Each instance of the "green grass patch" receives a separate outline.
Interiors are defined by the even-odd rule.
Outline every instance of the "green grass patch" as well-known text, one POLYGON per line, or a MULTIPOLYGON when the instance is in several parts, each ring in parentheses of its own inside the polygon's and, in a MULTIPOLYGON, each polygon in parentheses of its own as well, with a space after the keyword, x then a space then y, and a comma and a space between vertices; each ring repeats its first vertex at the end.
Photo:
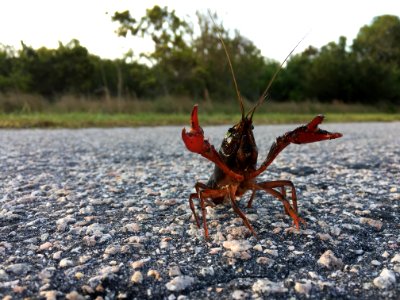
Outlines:
MULTIPOLYGON (((0 93, 0 128, 74 128, 97 127, 132 127, 143 126, 184 125, 188 126, 190 122, 190 115, 193 105, 197 101, 188 97, 161 97, 154 99, 106 98, 95 98, 64 95, 50 102, 41 96, 15 93, 5 94, 0 93)), ((374 106, 356 103, 351 104, 335 101, 324 103, 308 100, 300 102, 292 101, 275 101, 269 100, 257 108, 254 118, 254 124, 276 124, 291 123, 302 124, 308 122, 316 115, 322 113, 326 115, 326 122, 355 122, 378 121, 400 121, 400 106, 386 103, 378 103, 374 106)), ((240 111, 237 100, 233 99, 221 100, 198 101, 200 122, 204 125, 235 124, 240 120, 240 111)), ((254 102, 244 101, 246 112, 254 106, 254 102)))
MULTIPOLYGON (((0 128, 76 128, 99 127, 127 127, 150 126, 177 125, 184 125, 189 126, 190 116, 190 110, 187 114, 177 113, 143 113, 131 114, 83 113, 60 113, 0 114, 0 128)), ((363 122, 382 121, 386 122, 395 121, 400 121, 400 114, 372 113, 326 113, 326 122, 363 122)), ((317 114, 307 113, 259 113, 254 116, 254 124, 278 124, 295 123, 302 124, 311 120, 317 114)), ((209 114, 200 113, 199 116, 201 125, 218 125, 223 124, 232 125, 240 120, 240 114, 225 114, 221 113, 209 114)))

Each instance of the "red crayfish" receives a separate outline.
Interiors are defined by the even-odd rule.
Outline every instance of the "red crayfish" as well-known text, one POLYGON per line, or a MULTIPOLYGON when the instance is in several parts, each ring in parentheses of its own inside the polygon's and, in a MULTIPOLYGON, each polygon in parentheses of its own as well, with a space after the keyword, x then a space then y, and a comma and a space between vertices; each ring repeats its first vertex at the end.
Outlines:
POLYGON ((256 236, 255 231, 246 216, 238 206, 237 199, 248 191, 252 192, 246 207, 250 208, 257 190, 265 191, 281 201, 284 207, 284 211, 292 218, 295 226, 299 229, 299 223, 306 223, 298 214, 296 190, 293 183, 288 180, 266 181, 259 182, 255 179, 267 169, 281 151, 291 143, 298 144, 310 143, 339 138, 343 134, 328 132, 317 127, 324 119, 323 115, 318 115, 307 124, 299 127, 278 137, 271 147, 265 160, 257 168, 258 151, 253 133, 253 124, 252 117, 257 107, 263 102, 274 79, 288 58, 294 50, 289 54, 274 75, 263 94, 255 106, 245 115, 244 110, 244 105, 237 86, 231 62, 223 40, 221 39, 230 66, 241 110, 241 120, 228 130, 218 152, 214 147, 204 136, 203 129, 199 126, 198 113, 198 105, 194 106, 191 115, 191 128, 188 132, 184 127, 182 133, 182 138, 188 150, 199 154, 211 161, 215 164, 214 171, 207 183, 196 182, 195 187, 196 192, 189 195, 189 203, 197 225, 200 229, 200 222, 195 210, 193 199, 199 199, 205 236, 208 240, 209 234, 206 219, 206 206, 220 204, 227 201, 241 218, 245 226, 256 236), (288 200, 286 193, 286 188, 290 189, 292 204, 288 200))

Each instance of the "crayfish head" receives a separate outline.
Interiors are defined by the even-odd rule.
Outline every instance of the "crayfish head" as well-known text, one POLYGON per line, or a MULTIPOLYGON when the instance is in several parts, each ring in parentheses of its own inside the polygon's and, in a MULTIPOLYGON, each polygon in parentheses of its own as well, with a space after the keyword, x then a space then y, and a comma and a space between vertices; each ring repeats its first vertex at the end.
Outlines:
POLYGON ((202 128, 200 127, 198 119, 198 105, 196 104, 193 108, 191 115, 191 127, 189 131, 188 130, 187 132, 185 128, 182 129, 182 139, 186 146, 189 151, 197 153, 201 153, 204 151, 204 147, 209 144, 204 140, 204 133, 202 128))

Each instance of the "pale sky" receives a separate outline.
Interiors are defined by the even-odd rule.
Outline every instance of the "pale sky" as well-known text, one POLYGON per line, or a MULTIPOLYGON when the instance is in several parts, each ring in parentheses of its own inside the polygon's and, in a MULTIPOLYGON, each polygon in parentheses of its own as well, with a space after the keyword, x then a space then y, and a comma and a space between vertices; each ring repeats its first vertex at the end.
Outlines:
POLYGON ((104 58, 121 58, 130 48, 137 54, 145 49, 151 49, 151 42, 140 39, 118 37, 115 32, 118 25, 110 20, 115 11, 130 10, 134 17, 139 18, 144 15, 146 8, 151 8, 156 4, 162 7, 167 6, 171 9, 175 9, 177 15, 196 23, 195 12, 198 10, 204 13, 209 9, 216 12, 226 28, 231 30, 238 29, 242 35, 253 41, 265 57, 282 61, 302 37, 308 35, 295 52, 300 52, 310 45, 320 47, 331 41, 338 41, 339 35, 347 36, 349 46, 362 26, 370 23, 375 16, 389 14, 400 16, 400 0, 336 0, 332 1, 316 0, 296 0, 262 1, 248 0, 244 1, 210 0, 195 1, 171 0, 155 1, 133 0, 3 0, 0 3, 0 44, 13 46, 19 50, 21 40, 36 49, 42 46, 49 48, 57 48, 59 41, 65 44, 75 38, 92 53, 104 58))

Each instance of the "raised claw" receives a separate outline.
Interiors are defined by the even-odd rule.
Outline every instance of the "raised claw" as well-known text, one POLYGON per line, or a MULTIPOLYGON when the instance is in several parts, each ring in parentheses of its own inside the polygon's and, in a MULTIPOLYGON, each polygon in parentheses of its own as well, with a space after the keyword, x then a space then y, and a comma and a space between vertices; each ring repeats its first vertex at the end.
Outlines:
POLYGON ((196 104, 193 108, 191 115, 191 127, 189 132, 186 131, 186 127, 182 129, 182 139, 186 146, 189 151, 197 153, 203 153, 205 144, 204 141, 204 133, 202 128, 200 127, 198 119, 198 105, 196 104))
POLYGON ((204 133, 202 128, 200 127, 198 119, 198 107, 196 103, 193 108, 191 115, 191 127, 188 133, 184 127, 182 130, 182 139, 186 146, 189 151, 197 153, 208 159, 216 164, 224 173, 238 181, 243 181, 244 178, 243 175, 236 173, 227 166, 221 159, 218 153, 208 140, 204 139, 204 133))
POLYGON ((300 144, 316 142, 326 140, 334 139, 342 137, 342 133, 332 133, 328 131, 318 128, 318 125, 322 123, 324 116, 322 115, 318 115, 311 121, 306 125, 301 126, 290 132, 286 134, 289 142, 297 144, 300 144))

